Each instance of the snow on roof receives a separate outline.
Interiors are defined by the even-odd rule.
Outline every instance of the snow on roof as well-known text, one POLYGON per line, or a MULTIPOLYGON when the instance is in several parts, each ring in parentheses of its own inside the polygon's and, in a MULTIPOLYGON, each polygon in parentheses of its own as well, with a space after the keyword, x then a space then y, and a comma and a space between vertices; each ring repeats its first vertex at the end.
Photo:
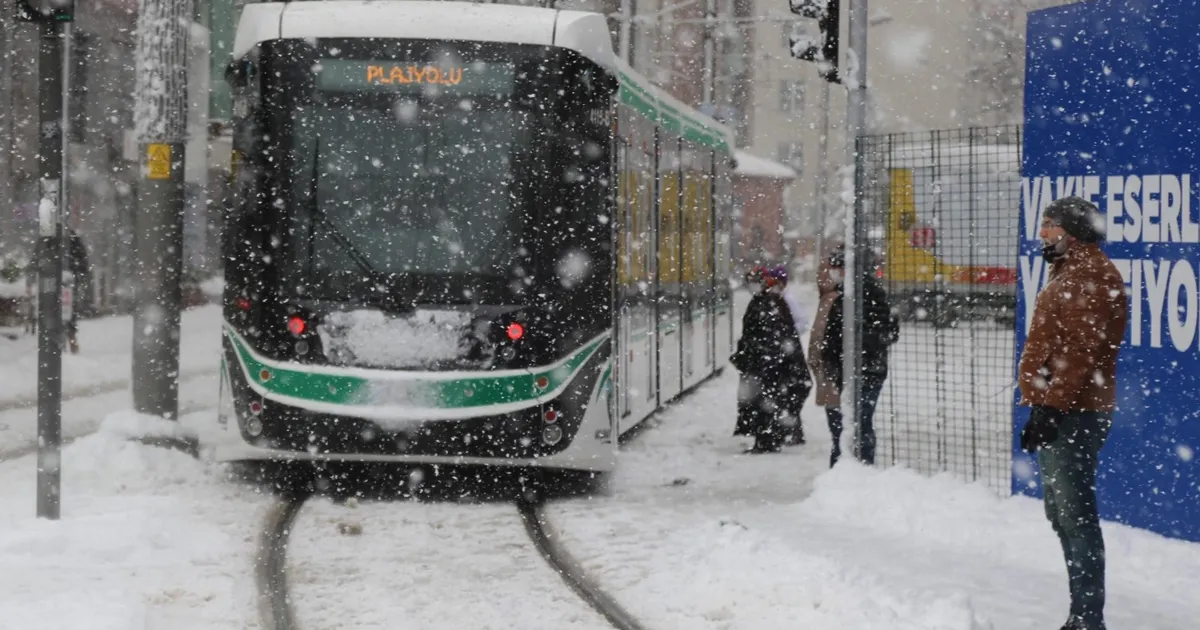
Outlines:
POLYGON ((741 176, 780 179, 795 179, 798 175, 793 169, 774 161, 753 155, 743 150, 735 150, 735 157, 737 164, 734 173, 741 176))

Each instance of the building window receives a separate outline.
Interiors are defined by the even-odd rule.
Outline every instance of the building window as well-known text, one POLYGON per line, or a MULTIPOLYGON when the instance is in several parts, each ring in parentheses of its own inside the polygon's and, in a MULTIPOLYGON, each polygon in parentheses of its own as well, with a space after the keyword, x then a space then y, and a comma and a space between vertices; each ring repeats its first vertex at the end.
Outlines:
POLYGON ((798 174, 802 172, 803 166, 803 144, 796 142, 791 143, 780 143, 778 149, 778 161, 783 164, 793 169, 798 174))
POLYGON ((804 98, 803 82, 800 80, 780 80, 779 85, 779 90, 780 102, 779 107, 780 111, 787 113, 799 113, 803 111, 804 98))

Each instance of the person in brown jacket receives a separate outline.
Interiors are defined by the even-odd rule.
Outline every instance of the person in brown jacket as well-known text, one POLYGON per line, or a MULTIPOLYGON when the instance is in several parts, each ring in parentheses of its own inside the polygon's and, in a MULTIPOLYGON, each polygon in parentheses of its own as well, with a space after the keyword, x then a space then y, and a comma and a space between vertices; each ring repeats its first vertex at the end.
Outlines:
POLYGON ((817 279, 819 299, 810 333, 808 364, 813 378, 815 391, 815 404, 824 408, 832 440, 830 463, 831 467, 836 463, 841 454, 840 441, 843 425, 843 420, 840 407, 840 396, 841 382, 835 382, 837 376, 826 372, 824 359, 826 334, 830 313, 835 303, 840 297, 839 287, 842 281, 842 268, 834 269, 829 256, 823 256, 818 266, 817 279))
POLYGON ((1048 282, 1037 297, 1028 335, 1017 370, 1022 405, 1031 406, 1030 418, 1019 436, 1022 450, 1036 452, 1043 483, 1045 512, 1062 545, 1068 573, 1071 601, 1070 616, 1061 630, 1104 630, 1105 548, 1097 508, 1095 488, 1099 453, 1107 440, 1115 406, 1116 362, 1128 318, 1128 298, 1121 274, 1097 244, 1103 240, 1104 219, 1095 206, 1080 197, 1066 197, 1046 206, 1040 232, 1045 260, 1050 264, 1048 282))

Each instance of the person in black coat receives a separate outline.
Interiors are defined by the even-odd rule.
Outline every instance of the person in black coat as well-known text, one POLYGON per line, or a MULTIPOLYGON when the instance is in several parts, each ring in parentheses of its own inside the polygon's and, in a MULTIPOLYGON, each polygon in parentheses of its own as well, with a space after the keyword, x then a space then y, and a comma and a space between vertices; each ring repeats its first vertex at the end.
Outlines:
MULTIPOLYGON (((862 368, 860 394, 856 409, 858 424, 861 428, 862 442, 858 446, 859 454, 864 463, 873 464, 875 452, 875 435, 873 427, 873 416, 877 402, 888 373, 889 349, 899 338, 899 320, 892 314, 890 304, 882 283, 871 271, 873 266, 868 259, 865 273, 861 276, 863 304, 862 368)), ((832 381, 838 385, 840 394, 843 378, 843 336, 844 282, 839 280, 837 284, 838 295, 830 311, 822 348, 822 366, 832 381)), ((844 273, 844 253, 840 248, 829 257, 831 271, 844 273)))
POLYGON ((731 361, 742 377, 738 395, 738 422, 733 435, 752 435, 756 440, 749 453, 779 452, 789 431, 785 429, 781 420, 785 414, 798 413, 812 383, 800 339, 788 306, 781 294, 782 281, 763 270, 761 289, 753 296, 743 317, 742 335, 731 361))
POLYGON ((80 235, 73 228, 67 227, 67 268, 73 279, 72 300, 72 308, 70 316, 64 323, 65 332, 67 337, 69 351, 74 354, 79 352, 78 333, 78 320, 81 309, 87 309, 88 301, 82 298, 89 294, 91 270, 87 254, 87 249, 80 235))

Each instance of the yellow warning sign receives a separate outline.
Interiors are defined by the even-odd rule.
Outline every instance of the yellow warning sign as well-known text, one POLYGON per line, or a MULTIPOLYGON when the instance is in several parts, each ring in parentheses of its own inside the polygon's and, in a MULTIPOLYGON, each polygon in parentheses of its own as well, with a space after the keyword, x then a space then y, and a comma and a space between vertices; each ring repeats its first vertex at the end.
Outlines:
POLYGON ((148 173, 148 179, 169 179, 171 172, 171 152, 169 144, 149 144, 147 151, 148 173))

